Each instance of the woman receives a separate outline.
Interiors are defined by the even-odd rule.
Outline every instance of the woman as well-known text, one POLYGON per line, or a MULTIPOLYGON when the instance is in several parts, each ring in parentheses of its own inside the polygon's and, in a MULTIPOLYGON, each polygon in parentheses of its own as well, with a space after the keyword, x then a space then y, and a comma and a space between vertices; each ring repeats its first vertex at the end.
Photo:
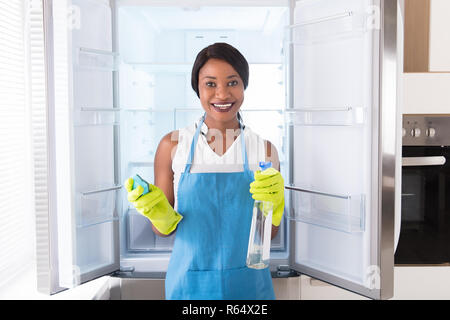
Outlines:
POLYGON ((126 186, 129 201, 133 203, 136 209, 151 220, 153 231, 160 236, 167 236, 176 231, 175 241, 166 277, 166 299, 275 299, 269 268, 258 270, 246 268, 246 257, 254 199, 272 201, 274 205, 272 235, 276 235, 284 211, 284 183, 280 173, 277 151, 271 143, 263 140, 242 123, 239 111, 244 99, 244 92, 248 84, 249 69, 247 61, 237 49, 225 43, 217 43, 203 49, 197 56, 192 72, 192 87, 199 97, 205 114, 192 126, 169 133, 160 142, 155 157, 155 186, 150 185, 150 192, 142 196, 143 189, 139 186, 132 191, 133 179, 127 179, 126 186), (272 168, 262 174, 258 170, 258 161, 271 161, 276 169, 272 168))

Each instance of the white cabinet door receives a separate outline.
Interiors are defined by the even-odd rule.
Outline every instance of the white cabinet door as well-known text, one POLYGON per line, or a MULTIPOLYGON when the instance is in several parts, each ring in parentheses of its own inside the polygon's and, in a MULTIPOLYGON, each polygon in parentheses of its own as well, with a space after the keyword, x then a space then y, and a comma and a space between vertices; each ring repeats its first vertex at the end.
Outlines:
POLYGON ((450 35, 448 31, 450 28, 449 11, 450 13, 450 1, 446 0, 432 0, 430 10, 430 28, 429 71, 434 72, 450 72, 450 35))
POLYGON ((294 22, 291 26, 292 99, 291 108, 287 110, 292 152, 291 156, 290 199, 290 266, 295 270, 321 280, 374 299, 390 298, 393 294, 394 220, 397 102, 396 92, 397 80, 396 58, 397 2, 388 0, 319 0, 315 1, 297 1, 294 13, 294 22))

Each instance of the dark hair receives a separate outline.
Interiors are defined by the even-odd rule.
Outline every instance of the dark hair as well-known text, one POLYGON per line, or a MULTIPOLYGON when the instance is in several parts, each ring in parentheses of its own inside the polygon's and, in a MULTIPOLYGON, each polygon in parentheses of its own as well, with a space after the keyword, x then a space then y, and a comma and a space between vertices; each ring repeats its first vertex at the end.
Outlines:
POLYGON ((244 85, 244 90, 248 87, 249 71, 249 67, 248 63, 245 58, 237 49, 230 45, 226 43, 215 43, 201 50, 198 54, 194 63, 191 76, 191 84, 193 89, 199 98, 198 80, 199 76, 199 71, 208 60, 212 58, 223 60, 230 64, 238 73, 242 80, 244 85))

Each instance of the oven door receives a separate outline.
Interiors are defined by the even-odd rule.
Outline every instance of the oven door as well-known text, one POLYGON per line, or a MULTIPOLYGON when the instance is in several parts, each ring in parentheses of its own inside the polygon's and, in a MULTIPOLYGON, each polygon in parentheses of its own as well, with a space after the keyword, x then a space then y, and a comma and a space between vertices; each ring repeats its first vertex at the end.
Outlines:
POLYGON ((441 147, 429 146, 425 147, 415 146, 404 146, 403 151, 402 188, 402 208, 401 231, 398 245, 395 256, 395 264, 409 264, 433 265, 448 264, 450 260, 450 213, 449 209, 450 187, 450 147, 441 147))

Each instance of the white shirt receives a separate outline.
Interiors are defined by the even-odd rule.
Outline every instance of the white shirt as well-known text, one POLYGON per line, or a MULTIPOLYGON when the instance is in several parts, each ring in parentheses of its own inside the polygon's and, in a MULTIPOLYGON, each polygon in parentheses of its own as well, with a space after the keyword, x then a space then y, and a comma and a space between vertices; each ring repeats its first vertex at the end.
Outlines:
MULTIPOLYGON (((190 172, 193 173, 218 172, 239 172, 243 171, 243 164, 241 140, 240 134, 222 156, 215 153, 208 143, 206 136, 208 129, 207 125, 203 123, 195 149, 193 161, 190 172)), ((185 169, 191 145, 197 126, 200 122, 200 118, 196 123, 192 125, 179 130, 178 143, 176 151, 172 161, 172 169, 174 173, 174 178, 173 182, 174 188, 174 209, 177 210, 178 186, 181 174, 185 169)), ((245 126, 243 131, 245 140, 246 149, 250 170, 255 171, 259 169, 259 161, 265 161, 265 145, 264 140, 247 126, 245 126)))

